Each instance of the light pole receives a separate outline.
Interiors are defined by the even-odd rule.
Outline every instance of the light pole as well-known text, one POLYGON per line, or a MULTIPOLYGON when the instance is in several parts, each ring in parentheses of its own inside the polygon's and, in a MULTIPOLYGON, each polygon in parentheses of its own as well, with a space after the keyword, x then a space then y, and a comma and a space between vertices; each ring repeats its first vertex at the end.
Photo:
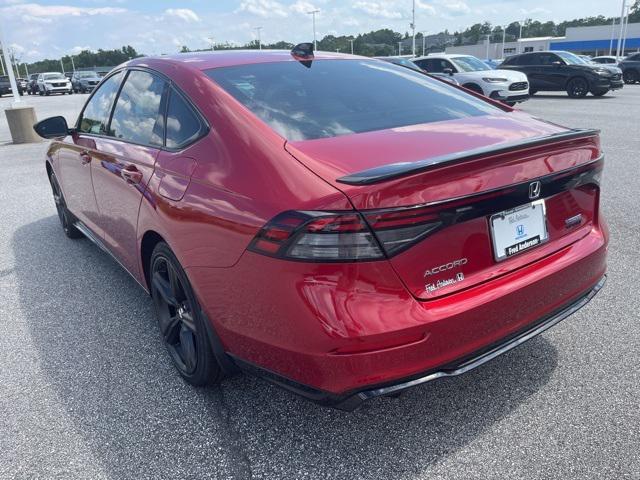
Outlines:
POLYGON ((73 58, 73 55, 70 55, 70 57, 72 65, 72 70, 75 74, 75 66, 73 58))
POLYGON ((354 52, 354 39, 350 39, 349 41, 351 45, 351 53, 353 56, 354 52))
POLYGON ((412 56, 415 57, 416 55, 415 28, 415 0, 413 0, 412 5, 412 21, 410 25, 410 26, 412 30, 412 56))
POLYGON ((610 43, 609 52, 609 56, 613 55, 612 54, 612 50, 614 37, 615 31, 615 16, 612 20, 611 32, 610 43))
POLYGON ((2 75, 5 76, 6 74, 5 68, 4 67, 4 63, 2 59, 2 51, 0 48, 0 66, 2 69, 2 75))
POLYGON ((489 54, 490 42, 491 34, 487 34, 486 45, 486 54, 485 58, 488 59, 489 59, 489 54))
POLYGON ((210 42, 211 50, 212 51, 216 50, 215 49, 214 37, 210 36, 212 37, 207 37, 210 42))
POLYGON ((620 26, 619 35, 616 52, 616 59, 620 61, 621 51, 620 53, 621 47, 623 45, 621 45, 623 34, 624 25, 625 21, 624 21, 626 6, 626 0, 622 0, 622 5, 620 19, 620 26))
POLYGON ((63 76, 65 73, 63 62, 61 57, 60 62, 61 67, 62 71, 63 76))
POLYGON ((628 27, 630 10, 631 6, 629 6, 631 5, 627 6, 627 11, 625 24, 624 29, 622 45, 621 50, 621 56, 624 56, 624 52, 626 47, 626 43, 628 27))
POLYGON ((398 44, 399 48, 398 55, 401 56, 402 54, 402 41, 399 41, 398 44))
POLYGON ((419 32, 422 33, 422 55, 425 56, 426 54, 426 31, 419 32))
MULTIPOLYGON (((4 64, 6 67, 5 74, 9 76, 10 84, 12 89, 12 93, 14 98, 14 103, 20 103, 21 101, 17 85, 15 76, 11 65, 11 61, 10 57, 9 50, 6 46, 7 45, 2 28, 2 25, 0 25, 0 49, 2 51, 4 58, 4 64)), ((0 19, 0 23, 2 22, 0 19)))
POLYGON ((524 20, 521 24, 519 21, 519 27, 518 46, 518 53, 521 53, 521 46, 522 32, 524 20))
POLYGON ((255 29, 257 33, 257 37, 259 48, 260 51, 262 49, 261 42, 261 29, 264 28, 260 26, 253 29, 255 29))
POLYGON ((306 13, 312 15, 313 30, 313 34, 314 52, 317 48, 316 33, 316 21, 315 23, 316 14, 320 12, 320 11, 321 10, 317 9, 306 13))
POLYGON ((29 73, 27 64, 23 62, 23 65, 25 69, 26 75, 27 80, 29 77, 29 73))
POLYGON ((503 30, 502 47, 502 51, 500 57, 500 58, 504 58, 505 47, 506 37, 506 26, 503 26, 503 30))

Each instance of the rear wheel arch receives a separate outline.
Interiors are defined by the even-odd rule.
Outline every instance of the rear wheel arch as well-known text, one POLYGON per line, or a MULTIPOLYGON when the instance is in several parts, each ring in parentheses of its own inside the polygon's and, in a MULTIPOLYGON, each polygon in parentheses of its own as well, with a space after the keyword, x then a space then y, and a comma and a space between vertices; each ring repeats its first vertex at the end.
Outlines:
POLYGON ((143 271, 144 278, 148 291, 151 292, 150 271, 150 263, 153 252, 157 244, 161 242, 167 243, 163 237, 155 231, 151 230, 147 230, 143 235, 140 246, 140 255, 143 271))

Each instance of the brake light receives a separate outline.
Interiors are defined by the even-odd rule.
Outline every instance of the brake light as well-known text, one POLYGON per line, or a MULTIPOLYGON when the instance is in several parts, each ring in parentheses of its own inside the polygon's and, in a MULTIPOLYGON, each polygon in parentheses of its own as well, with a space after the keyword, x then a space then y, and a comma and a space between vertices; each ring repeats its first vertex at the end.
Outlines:
POLYGON ((384 254, 369 228, 358 213, 351 212, 347 213, 309 212, 289 211, 278 215, 264 226, 256 236, 249 247, 249 250, 266 255, 295 260, 325 262, 346 262, 384 259, 384 254))
POLYGON ((290 211, 280 214, 267 223, 258 233, 250 245, 248 250, 265 255, 295 260, 325 262, 347 262, 367 260, 376 260, 395 255, 419 241, 442 225, 437 214, 421 208, 411 208, 402 210, 369 212, 362 215, 356 212, 337 213, 310 211, 290 211))
POLYGON ((397 254, 423 239, 443 225, 438 213, 431 208, 425 207, 414 207, 405 209, 370 212, 365 212, 365 218, 383 247, 386 253, 390 257, 397 254))

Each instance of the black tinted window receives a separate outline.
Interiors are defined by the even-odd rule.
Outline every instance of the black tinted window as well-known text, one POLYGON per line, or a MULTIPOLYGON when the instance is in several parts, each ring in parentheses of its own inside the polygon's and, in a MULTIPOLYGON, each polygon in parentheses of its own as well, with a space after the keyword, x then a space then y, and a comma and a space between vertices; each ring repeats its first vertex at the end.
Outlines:
POLYGON ((79 128, 81 132, 97 134, 106 134, 106 127, 113 102, 123 76, 123 72, 119 72, 106 80, 94 94, 86 105, 82 115, 79 128))
POLYGON ((197 137, 201 130, 201 124, 196 114, 188 103, 181 96, 172 89, 169 100, 167 112, 166 131, 166 146, 172 148, 176 148, 184 145, 194 138, 197 137))
POLYGON ((536 64, 540 65, 544 65, 548 66, 553 64, 555 62, 561 62, 561 60, 557 55, 548 53, 540 53, 542 54, 538 54, 538 61, 536 64))
POLYGON ((411 70, 385 62, 365 60, 315 60, 309 69, 299 62, 283 62, 256 64, 211 69, 205 73, 282 136, 290 140, 311 139, 386 129, 415 124, 434 122, 495 113, 501 110, 455 88, 411 70))
POLYGON ((164 109, 161 104, 165 90, 166 82, 160 78, 147 72, 134 70, 129 73, 117 101, 111 122, 109 135, 121 139, 141 144, 161 146, 163 142, 164 130, 164 109))

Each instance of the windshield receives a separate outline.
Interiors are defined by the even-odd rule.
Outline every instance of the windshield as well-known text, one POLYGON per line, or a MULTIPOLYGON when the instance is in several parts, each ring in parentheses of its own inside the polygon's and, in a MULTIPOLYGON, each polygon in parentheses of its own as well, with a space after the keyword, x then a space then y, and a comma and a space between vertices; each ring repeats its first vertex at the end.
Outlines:
POLYGON ((568 65, 584 65, 589 63, 576 55, 572 54, 573 53, 558 51, 560 52, 555 52, 558 56, 562 58, 568 65))
POLYGON ((308 67, 299 62, 276 62, 209 69, 206 74, 279 134, 292 141, 331 137, 490 114, 502 112, 498 108, 439 81, 412 70, 389 63, 369 60, 316 60, 308 67))
POLYGON ((43 77, 44 80, 66 80, 66 77, 59 73, 52 73, 50 74, 44 74, 43 77))
POLYGON ((93 78, 98 76, 96 72, 90 71, 86 72, 80 72, 76 73, 76 76, 79 78, 93 78))
POLYGON ((475 57, 469 56, 464 56, 462 57, 456 57, 451 59, 461 71, 465 72, 484 71, 492 69, 488 65, 483 62, 475 57))

